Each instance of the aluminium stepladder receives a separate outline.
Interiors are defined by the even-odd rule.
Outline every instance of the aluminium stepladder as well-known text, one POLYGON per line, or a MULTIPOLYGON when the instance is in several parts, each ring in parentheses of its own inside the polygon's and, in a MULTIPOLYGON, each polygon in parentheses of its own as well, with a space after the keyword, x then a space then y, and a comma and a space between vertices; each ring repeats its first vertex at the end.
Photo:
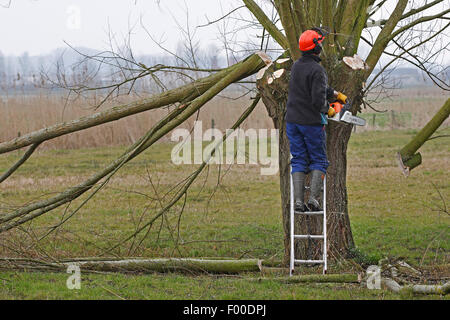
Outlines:
POLYGON ((323 274, 326 274, 327 268, 327 236, 326 238, 327 231, 326 222, 327 224, 326 209, 326 175, 324 176, 323 183, 323 197, 322 195, 323 206, 322 204, 323 211, 317 211, 295 212, 294 209, 294 200, 293 181, 292 174, 290 176, 290 276, 292 276, 294 270, 295 264, 323 264, 323 274), (304 239, 319 240, 323 240, 323 251, 322 260, 305 260, 295 259, 294 247, 294 243, 295 239, 304 239), (319 235, 315 235, 307 234, 306 235, 294 234, 294 220, 296 214, 305 215, 323 215, 323 234, 319 235))

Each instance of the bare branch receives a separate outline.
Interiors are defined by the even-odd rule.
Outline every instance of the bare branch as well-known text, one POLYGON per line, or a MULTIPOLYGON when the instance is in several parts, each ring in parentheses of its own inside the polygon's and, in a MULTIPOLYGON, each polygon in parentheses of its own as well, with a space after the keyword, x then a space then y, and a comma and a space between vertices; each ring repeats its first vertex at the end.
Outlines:
POLYGON ((21 158, 18 162, 17 162, 9 169, 2 175, 0 177, 0 183, 2 183, 4 181, 16 171, 22 164, 26 162, 26 161, 33 153, 40 144, 41 143, 34 143, 21 158))
POLYGON ((274 24, 266 15, 262 9, 252 0, 242 0, 246 6, 253 14, 261 24, 269 33, 280 46, 286 50, 290 49, 289 48, 289 43, 287 39, 274 24))
POLYGON ((366 77, 368 77, 372 72, 377 62, 391 39, 391 34, 400 19, 402 14, 406 7, 408 0, 399 0, 395 8, 388 21, 378 36, 365 62, 370 66, 366 72, 366 77))
MULTIPOLYGON (((247 6, 243 5, 232 10, 226 14, 219 18, 215 20, 211 21, 209 21, 205 24, 197 26, 198 28, 203 27, 209 26, 218 22, 224 19, 232 14, 237 11, 241 9, 246 7, 247 6)), ((206 19, 208 20, 207 16, 206 19)))
POLYGON ((418 24, 437 19, 441 18, 444 19, 449 19, 445 17, 444 16, 448 13, 450 13, 450 8, 446 10, 433 16, 427 16, 417 19, 393 32, 388 39, 391 40, 393 39, 398 35, 407 30, 412 28, 413 27, 418 24))

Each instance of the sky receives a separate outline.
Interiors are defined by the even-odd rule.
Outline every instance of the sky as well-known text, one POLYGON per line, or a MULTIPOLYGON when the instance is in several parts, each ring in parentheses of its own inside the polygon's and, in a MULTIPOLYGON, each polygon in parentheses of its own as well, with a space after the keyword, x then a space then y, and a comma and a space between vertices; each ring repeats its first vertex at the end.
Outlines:
MULTIPOLYGON (((59 47, 66 47, 64 41, 73 46, 79 46, 97 49, 104 49, 108 47, 108 32, 109 28, 115 35, 120 43, 127 35, 129 28, 133 25, 132 47, 137 54, 157 53, 161 51, 150 41, 148 36, 141 26, 140 19, 154 38, 164 39, 164 45, 174 50, 177 43, 181 38, 179 29, 174 20, 174 16, 181 24, 186 22, 186 4, 188 3, 189 21, 192 26, 204 24, 208 21, 206 15, 211 21, 220 16, 222 6, 225 11, 232 7, 233 1, 205 0, 163 0, 159 2, 154 0, 12 0, 9 8, 0 7, 0 23, 1 37, 0 51, 5 55, 20 55, 26 51, 31 55, 45 54, 59 47)), ((205 42, 214 41, 217 36, 214 28, 200 28, 198 36, 205 42)), ((9 0, 0 0, 0 5, 8 4, 9 0)))
MULTIPOLYGON (((240 0, 12 0, 9 7, 5 8, 1 6, 7 4, 10 0, 0 0, 0 26, 1 33, 0 51, 5 55, 21 55, 25 52, 32 56, 50 53, 54 49, 63 47, 67 49, 67 43, 75 47, 86 47, 99 50, 108 49, 109 29, 121 45, 127 36, 129 30, 132 30, 131 46, 135 55, 163 53, 161 49, 150 40, 140 21, 153 37, 163 41, 164 46, 175 52, 176 45, 182 40, 181 33, 176 21, 184 25, 187 19, 186 13, 189 13, 189 24, 194 27, 214 20, 233 9, 243 4, 240 0)), ((213 43, 220 48, 221 44, 217 39, 219 35, 218 26, 214 25, 197 29, 197 37, 203 46, 213 43)), ((375 18, 387 18, 396 1, 388 0, 384 12, 380 10, 375 18)), ((362 47, 361 54, 368 52, 367 48, 362 47)), ((450 56, 444 59, 450 64, 450 56)), ((255 36, 255 30, 248 32, 255 36)), ((434 14, 435 9, 431 9, 430 14, 434 14)))

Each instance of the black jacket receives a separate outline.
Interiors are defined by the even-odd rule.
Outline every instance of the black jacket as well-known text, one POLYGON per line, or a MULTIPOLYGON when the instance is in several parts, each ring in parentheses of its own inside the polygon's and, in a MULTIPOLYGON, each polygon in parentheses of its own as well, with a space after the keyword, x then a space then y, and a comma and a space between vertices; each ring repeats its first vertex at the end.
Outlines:
POLYGON ((334 89, 328 86, 328 79, 324 68, 318 63, 322 60, 318 56, 307 54, 296 61, 292 66, 289 87, 287 109, 285 119, 287 122, 305 125, 321 125, 321 117, 320 113, 327 113, 329 108, 327 100, 333 98, 334 89))

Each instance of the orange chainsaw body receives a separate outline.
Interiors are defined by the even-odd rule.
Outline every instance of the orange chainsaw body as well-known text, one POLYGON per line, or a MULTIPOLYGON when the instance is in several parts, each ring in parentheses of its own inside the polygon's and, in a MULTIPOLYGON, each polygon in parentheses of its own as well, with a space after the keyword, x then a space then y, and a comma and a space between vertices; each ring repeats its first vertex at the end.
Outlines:
POLYGON ((330 107, 332 107, 335 111, 335 113, 340 113, 343 108, 343 105, 339 102, 332 102, 334 103, 330 103, 330 107))

